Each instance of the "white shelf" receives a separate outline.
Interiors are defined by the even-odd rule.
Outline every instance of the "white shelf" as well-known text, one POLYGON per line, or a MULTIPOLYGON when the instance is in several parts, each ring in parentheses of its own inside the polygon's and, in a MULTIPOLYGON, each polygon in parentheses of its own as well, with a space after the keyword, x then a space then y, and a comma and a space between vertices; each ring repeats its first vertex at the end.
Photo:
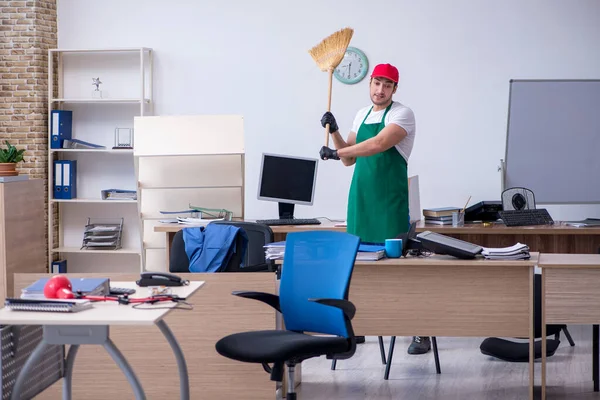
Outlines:
POLYGON ((142 234, 138 200, 123 199, 103 200, 100 196, 100 190, 111 187, 124 188, 136 187, 134 149, 112 149, 112 134, 114 127, 131 128, 135 117, 153 114, 153 49, 144 47, 111 48, 48 49, 48 126, 52 126, 51 110, 60 109, 73 111, 72 129, 73 137, 107 146, 103 148, 47 149, 49 193, 48 200, 48 256, 50 262, 59 257, 68 261, 68 270, 92 272, 110 270, 115 265, 129 270, 131 266, 143 270, 142 234), (123 232, 123 249, 81 249, 81 228, 87 218, 105 219, 122 218, 127 228, 123 232), (77 162, 78 197, 73 199, 53 199, 55 166, 54 161, 68 159, 77 162), (96 98, 91 78, 102 77, 102 98, 96 98), (109 255, 117 257, 108 259, 109 255))
POLYGON ((141 250, 134 248, 124 248, 116 250, 105 250, 99 249, 97 250, 81 249, 78 247, 60 247, 52 249, 51 248, 51 252, 56 253, 75 253, 98 254, 141 254, 141 250))
POLYGON ((50 202, 61 203, 98 203, 107 204, 111 203, 120 204, 126 203, 129 204, 137 204, 137 200, 131 200, 125 199, 113 200, 91 199, 75 198, 77 199, 51 199, 50 202))
POLYGON ((53 102, 78 103, 126 103, 135 104, 146 103, 150 103, 150 99, 116 99, 118 98, 112 99, 104 99, 82 98, 75 98, 71 99, 63 98, 55 98, 50 100, 53 102))
POLYGON ((49 151, 54 152, 75 153, 79 152, 90 153, 99 153, 124 154, 133 155, 133 149, 119 149, 121 150, 114 149, 110 149, 105 149, 52 149, 49 151))
POLYGON ((115 48, 109 49, 111 48, 105 49, 50 49, 49 52, 66 53, 72 53, 70 52, 79 53, 89 53, 96 52, 100 53, 121 52, 131 52, 148 51, 152 50, 149 48, 141 47, 139 48, 115 48))

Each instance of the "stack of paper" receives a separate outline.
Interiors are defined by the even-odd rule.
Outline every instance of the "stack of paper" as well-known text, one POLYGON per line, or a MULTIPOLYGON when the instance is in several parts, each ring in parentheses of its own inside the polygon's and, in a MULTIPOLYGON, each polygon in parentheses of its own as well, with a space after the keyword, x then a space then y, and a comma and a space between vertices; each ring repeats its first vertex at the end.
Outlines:
POLYGON ((489 248, 483 247, 482 255, 487 259, 517 260, 522 260, 530 258, 529 247, 524 244, 518 243, 512 246, 501 248, 489 248))
MULTIPOLYGON (((359 261, 375 261, 385 257, 385 247, 382 245, 370 245, 361 244, 355 260, 359 261)), ((282 260, 285 252, 285 240, 280 242, 274 242, 264 246, 265 252, 265 256, 267 260, 282 260)))
POLYGON ((285 241, 280 242, 275 242, 264 245, 265 252, 265 256, 267 260, 277 260, 282 259, 285 251, 285 241))
POLYGON ((587 218, 587 219, 579 221, 565 221, 565 225, 569 226, 580 227, 600 227, 600 219, 594 218, 587 218))
POLYGON ((221 218, 215 219, 210 219, 196 218, 190 217, 186 218, 182 217, 177 217, 177 222, 181 224, 198 225, 206 225, 212 222, 217 221, 222 221, 225 219, 221 218))

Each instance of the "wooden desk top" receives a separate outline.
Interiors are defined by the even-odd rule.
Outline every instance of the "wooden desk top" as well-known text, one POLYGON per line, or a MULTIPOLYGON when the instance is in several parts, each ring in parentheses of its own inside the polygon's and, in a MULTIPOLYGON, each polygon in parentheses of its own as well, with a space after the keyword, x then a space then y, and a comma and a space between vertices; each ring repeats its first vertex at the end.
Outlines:
MULTIPOLYGON (((574 227, 558 222, 553 225, 523 226, 519 227, 508 227, 501 223, 495 223, 491 226, 485 226, 481 223, 467 224, 463 227, 442 226, 430 224, 425 224, 424 221, 418 221, 416 228, 418 233, 427 230, 444 234, 479 234, 502 235, 520 234, 521 235, 600 235, 600 227, 574 227)), ((331 230, 344 232, 347 228, 335 226, 334 222, 326 221, 322 221, 321 225, 296 225, 274 226, 271 227, 274 233, 286 233, 310 230, 331 230)), ((176 232, 189 225, 170 223, 162 223, 154 227, 154 232, 176 232)))
MULTIPOLYGON (((291 225, 271 226, 272 231, 275 233, 288 233, 297 231, 316 230, 332 230, 345 232, 346 228, 344 227, 336 227, 334 223, 329 221, 322 221, 321 225, 291 225)), ((195 225, 190 225, 171 223, 159 223, 154 228, 154 232, 177 232, 185 227, 190 227, 195 225)), ((255 222, 255 220, 245 220, 249 222, 255 222)))
POLYGON ((600 268, 600 254, 559 254, 543 253, 540 257, 538 267, 545 268, 600 268))
MULTIPOLYGON (((132 305, 121 305, 115 302, 94 302, 93 308, 73 313, 51 312, 16 311, 5 308, 0 309, 0 323, 7 325, 132 325, 136 326, 143 325, 152 325, 165 317, 178 304, 173 302, 163 302, 152 305, 141 305, 142 308, 158 307, 154 309, 147 309, 141 310, 133 308, 132 305)), ((189 285, 180 287, 172 287, 171 293, 184 297, 189 297, 204 285, 203 281, 191 281, 189 285)), ((114 287, 135 288, 137 292, 129 297, 136 298, 147 297, 148 291, 146 287, 139 287, 133 282, 110 282, 114 287)))
POLYGON ((501 223, 495 223, 490 226, 485 226, 481 223, 467 224, 463 227, 442 226, 429 224, 425 224, 423 220, 417 223, 417 231, 429 230, 429 231, 447 234, 494 234, 507 235, 512 234, 529 235, 600 235, 600 227, 577 227, 569 226, 561 222, 557 222, 552 225, 521 226, 517 227, 508 227, 501 223))
MULTIPOLYGON (((514 267, 531 267, 537 265, 539 261, 540 254, 536 252, 532 252, 529 260, 488 260, 483 258, 479 258, 471 260, 460 259, 446 255, 433 255, 429 257, 416 257, 386 258, 376 261, 356 261, 355 265, 370 266, 433 266, 446 267, 459 265, 490 266, 488 265, 514 267)), ((284 260, 276 260, 274 264, 282 264, 284 260)))

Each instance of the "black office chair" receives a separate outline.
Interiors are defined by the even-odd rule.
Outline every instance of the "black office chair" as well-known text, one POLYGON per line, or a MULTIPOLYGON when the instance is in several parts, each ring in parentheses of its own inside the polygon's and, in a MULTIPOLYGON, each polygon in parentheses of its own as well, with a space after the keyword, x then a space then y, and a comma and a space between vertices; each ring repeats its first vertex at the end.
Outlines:
MULTIPOLYGON (((390 372, 396 336, 391 336, 389 351, 386 364, 386 368, 384 374, 384 379, 388 381, 390 372)), ((432 346, 437 374, 441 374, 441 370, 438 351, 437 344, 437 337, 431 337, 432 346)))
MULTIPOLYGON (((388 380, 390 372, 395 344, 396 336, 392 336, 390 341, 390 345, 387 358, 386 358, 384 345, 382 336, 378 336, 378 340, 380 352, 382 363, 386 366, 384 374, 384 380, 388 380)), ((436 337, 432 337, 432 347, 434 355, 434 359, 436 367, 436 373, 439 374, 441 373, 441 369, 439 359, 436 337)), ((334 359, 331 366, 331 370, 336 370, 337 360, 334 359)))
MULTIPOLYGON (((248 242, 246 247, 244 267, 240 267, 242 259, 242 241, 241 237, 237 237, 236 249, 229 261, 228 265, 223 267, 220 272, 270 272, 274 271, 274 264, 272 260, 266 260, 265 255, 264 246, 269 243, 273 242, 274 236, 271 228, 267 225, 250 222, 224 221, 215 221, 214 224, 226 224, 235 226, 243 229, 248 237, 248 242)), ((189 272, 189 259, 185 251, 185 244, 183 238, 183 230, 179 230, 174 236, 170 252, 169 271, 173 273, 185 273, 189 272)))
MULTIPOLYGON (((390 372, 395 344, 396 336, 391 337, 388 355, 386 360, 385 350, 382 336, 378 336, 378 340, 382 364, 386 365, 384 375, 384 379, 388 381, 390 372)), ((407 233, 400 234, 395 238, 403 240, 403 251, 402 255, 406 256, 413 247, 411 246, 418 246, 418 244, 410 240, 416 238, 416 222, 412 222, 407 233)), ((436 337, 432 337, 432 345, 437 374, 441 373, 436 337)), ((335 370, 337 362, 334 359, 331 366, 331 370, 335 370)))
POLYGON ((324 355, 330 359, 334 358, 345 359, 351 357, 357 348, 351 321, 355 314, 356 308, 348 299, 349 287, 360 240, 357 236, 342 232, 326 231, 289 232, 286 239, 285 257, 281 275, 280 295, 256 292, 233 292, 234 295, 262 301, 281 313, 284 321, 285 330, 268 330, 237 333, 224 337, 216 343, 216 351, 225 357, 242 362, 262 364, 263 368, 269 373, 272 381, 283 381, 283 364, 288 367, 287 400, 296 400, 294 376, 295 366, 307 359, 324 355))
MULTIPOLYGON (((486 339, 481 343, 480 348, 482 354, 494 357, 509 362, 529 362, 529 342, 515 342, 500 338, 492 337, 486 339)), ((563 332, 571 346, 575 345, 566 325, 552 325, 546 324, 546 330, 547 336, 554 336, 554 339, 547 340, 547 357, 553 356, 560 343, 560 333, 563 332)), ((536 339, 541 338, 542 332, 542 327, 541 316, 542 312, 541 297, 541 275, 536 274, 534 280, 534 335, 536 339)), ((536 359, 541 358, 541 341, 536 341, 534 347, 534 356, 536 359)))

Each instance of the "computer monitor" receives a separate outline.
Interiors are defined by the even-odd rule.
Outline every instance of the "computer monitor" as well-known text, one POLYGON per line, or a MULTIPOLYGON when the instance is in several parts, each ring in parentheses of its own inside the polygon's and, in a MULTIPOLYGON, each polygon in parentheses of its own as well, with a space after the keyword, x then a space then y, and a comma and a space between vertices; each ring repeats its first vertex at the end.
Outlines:
POLYGON ((465 241, 444 235, 429 231, 425 231, 418 234, 417 238, 421 243, 423 247, 437 254, 445 254, 464 259, 468 259, 475 258, 483 249, 482 247, 465 241))
POLYGON ((294 218, 294 208, 295 204, 306 205, 312 205, 313 201, 316 182, 318 159, 263 153, 258 188, 258 200, 274 201, 279 203, 279 219, 290 219, 294 218))

